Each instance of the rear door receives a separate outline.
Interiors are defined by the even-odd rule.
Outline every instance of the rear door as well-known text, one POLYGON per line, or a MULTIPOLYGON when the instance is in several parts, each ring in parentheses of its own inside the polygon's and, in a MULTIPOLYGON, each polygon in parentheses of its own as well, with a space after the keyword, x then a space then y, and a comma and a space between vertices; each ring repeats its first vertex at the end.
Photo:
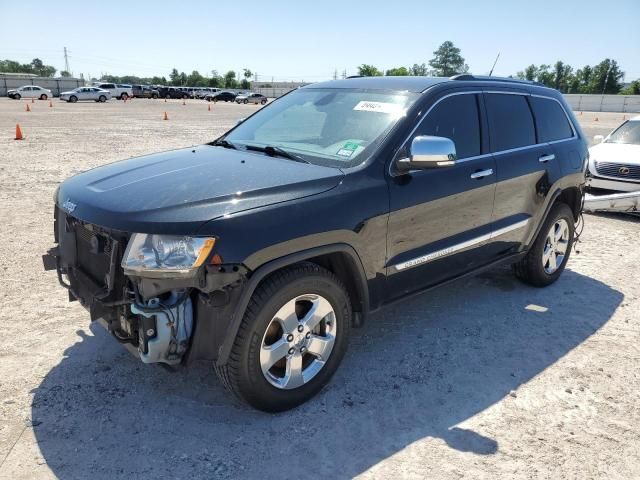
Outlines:
MULTIPOLYGON (((414 171, 389 179, 390 203, 387 250, 387 279, 389 300, 457 276, 487 261, 482 248, 488 238, 495 191, 495 165, 493 157, 486 152, 488 141, 482 120, 484 114, 481 103, 481 93, 476 91, 460 91, 444 95, 427 108, 425 117, 408 138, 405 145, 409 145, 415 136, 424 135, 446 137, 454 140, 458 161, 454 166, 414 171)), ((408 154, 403 146, 400 156, 408 154)))
POLYGON ((539 141, 531 104, 531 97, 528 92, 523 91, 490 89, 484 93, 491 148, 497 167, 495 203, 492 216, 493 232, 490 247, 491 254, 495 257, 500 257, 519 250, 522 244, 537 223, 552 186, 560 176, 560 170, 554 154, 554 148, 547 143, 539 141))

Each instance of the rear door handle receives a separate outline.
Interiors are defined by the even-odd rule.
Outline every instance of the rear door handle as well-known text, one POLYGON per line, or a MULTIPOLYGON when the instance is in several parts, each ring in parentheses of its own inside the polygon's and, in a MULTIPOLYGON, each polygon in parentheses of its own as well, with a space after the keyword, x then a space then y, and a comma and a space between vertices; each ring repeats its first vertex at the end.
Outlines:
POLYGON ((555 159, 555 155, 553 154, 546 154, 548 155, 543 155, 539 157, 539 162, 542 163, 546 163, 550 161, 555 159))
POLYGON ((470 178, 475 179, 480 179, 489 176, 493 174, 493 169, 487 169, 485 170, 477 171, 470 175, 470 178))

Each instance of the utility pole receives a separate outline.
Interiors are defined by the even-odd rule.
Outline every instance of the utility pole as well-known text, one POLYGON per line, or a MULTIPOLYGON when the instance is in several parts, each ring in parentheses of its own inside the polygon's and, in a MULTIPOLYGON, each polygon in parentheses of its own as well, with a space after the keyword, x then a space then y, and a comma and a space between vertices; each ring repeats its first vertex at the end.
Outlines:
POLYGON ((333 79, 336 80, 337 80, 338 76, 338 72, 337 69, 338 68, 334 69, 333 79))
POLYGON ((346 79, 347 75, 347 71, 345 68, 342 73, 342 79, 346 79))
POLYGON ((65 70, 71 74, 68 60, 68 55, 66 45, 64 48, 64 49, 65 70))

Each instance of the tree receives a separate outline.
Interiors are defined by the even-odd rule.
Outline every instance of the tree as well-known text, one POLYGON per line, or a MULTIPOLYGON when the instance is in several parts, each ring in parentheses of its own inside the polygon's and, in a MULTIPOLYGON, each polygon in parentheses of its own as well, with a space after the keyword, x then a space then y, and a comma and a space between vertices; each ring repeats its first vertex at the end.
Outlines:
POLYGON ((205 84, 206 83, 206 79, 196 70, 194 70, 187 78, 185 84, 191 86, 200 86, 205 84))
POLYGON ((251 87, 251 83, 245 78, 243 78, 240 84, 240 88, 245 89, 250 89, 251 87))
POLYGON ((180 82, 180 75, 177 69, 173 68, 169 76, 172 85, 180 85, 179 80, 180 82))
POLYGON ((65 70, 64 70, 60 72, 60 76, 63 77, 70 77, 72 76, 71 73, 65 70))
POLYGON ((45 65, 39 58, 35 58, 28 64, 21 64, 16 61, 7 59, 5 60, 0 60, 0 72, 15 73, 21 73, 34 74, 39 76, 50 77, 54 76, 57 69, 53 66, 45 65))
POLYGON ((532 64, 527 67, 526 67, 524 71, 520 71, 516 73, 516 77, 520 79, 531 81, 535 81, 537 77, 538 69, 537 65, 532 64))
POLYGON ((235 71, 231 70, 224 75, 224 84, 225 88, 236 88, 237 86, 236 75, 235 71))
POLYGON ((455 47, 451 41, 445 41, 437 50, 433 52, 434 56, 429 62, 429 65, 433 68, 432 73, 437 76, 449 77, 458 74, 468 72, 469 68, 461 54, 459 48, 455 47))
POLYGON ((245 69, 247 68, 243 69, 243 75, 245 79, 250 80, 253 75, 253 72, 249 69, 245 69))
POLYGON ((624 75, 616 61, 611 59, 605 59, 597 65, 593 67, 593 69, 589 84, 589 93, 598 94, 616 94, 620 91, 622 86, 621 81, 624 75))
POLYGON ((625 95, 640 95, 640 79, 639 79, 632 81, 627 87, 623 88, 620 92, 620 94, 625 95))
POLYGON ((362 64, 362 65, 358 67, 358 75, 367 77, 378 76, 382 76, 382 72, 376 67, 372 65, 364 64, 362 64))
POLYGON ((385 73, 386 76, 407 76, 411 75, 411 72, 405 67, 397 67, 387 70, 385 73))
POLYGON ((426 65, 423 63, 421 64, 415 64, 411 67, 410 72, 411 75, 416 76, 426 76, 428 73, 426 65))

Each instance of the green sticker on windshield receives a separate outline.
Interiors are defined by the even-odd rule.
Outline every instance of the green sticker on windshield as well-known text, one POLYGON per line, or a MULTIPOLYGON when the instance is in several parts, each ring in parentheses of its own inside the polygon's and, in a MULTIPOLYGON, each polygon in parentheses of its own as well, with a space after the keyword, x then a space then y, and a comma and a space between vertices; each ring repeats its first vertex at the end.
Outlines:
POLYGON ((336 153, 336 155, 344 157, 349 157, 358 149, 360 145, 358 143, 349 141, 345 143, 341 149, 336 153))

